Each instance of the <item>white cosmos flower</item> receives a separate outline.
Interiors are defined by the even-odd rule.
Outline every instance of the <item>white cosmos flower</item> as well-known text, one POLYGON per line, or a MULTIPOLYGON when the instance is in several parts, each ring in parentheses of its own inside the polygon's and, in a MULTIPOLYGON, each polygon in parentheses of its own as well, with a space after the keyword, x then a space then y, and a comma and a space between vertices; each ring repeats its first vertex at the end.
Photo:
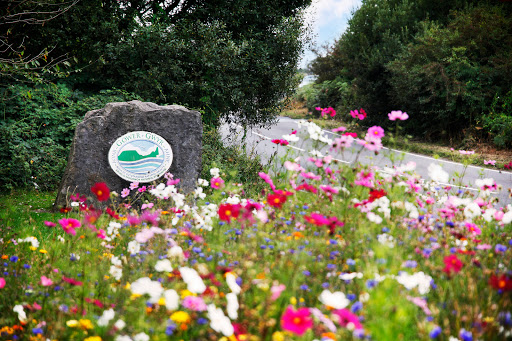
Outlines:
POLYGON ((136 241, 134 240, 130 242, 129 241, 127 251, 131 254, 137 254, 140 250, 140 244, 136 241))
POLYGON ((239 294, 241 290, 241 287, 237 284, 236 280, 236 276, 232 275, 234 274, 230 272, 226 274, 226 281, 231 291, 235 294, 239 294))
POLYGON ((223 312, 220 308, 216 308, 215 304, 209 304, 207 307, 208 313, 208 317, 210 321, 210 327, 214 330, 221 333, 227 337, 231 336, 234 332, 234 328, 229 318, 225 316, 223 312))
POLYGON ((98 319, 98 322, 97 322, 99 326, 107 326, 112 319, 114 318, 115 314, 114 310, 111 307, 110 309, 103 311, 103 312, 102 316, 98 319))
POLYGON ((175 290, 171 289, 164 291, 163 296, 165 300, 165 305, 168 311, 169 310, 174 310, 178 309, 179 305, 179 296, 175 290))
POLYGON ((210 173, 212 176, 213 177, 219 177, 220 175, 220 170, 217 168, 212 168, 211 170, 210 168, 210 173))
POLYGON ((118 320, 114 323, 114 327, 119 330, 125 329, 123 328, 127 325, 126 324, 123 320, 120 319, 118 320))
POLYGON ((178 258, 178 260, 180 260, 184 259, 184 254, 182 249, 180 246, 174 245, 176 246, 173 246, 168 250, 167 255, 170 258, 178 258))
POLYGON ((350 301, 346 298, 345 294, 339 291, 332 293, 328 290, 326 289, 320 294, 319 299, 324 305, 329 306, 335 309, 342 309, 346 307, 350 304, 350 301))
POLYGON ((201 187, 205 187, 209 185, 208 181, 204 179, 200 178, 198 180, 198 185, 203 186, 201 187))
POLYGON ((171 263, 169 260, 169 259, 158 260, 155 266, 155 270, 159 272, 172 272, 173 270, 171 263))
POLYGON ((179 270, 184 281, 187 285, 189 291, 193 293, 199 294, 203 293, 206 289, 206 287, 203 281, 196 271, 194 269, 186 267, 180 267, 179 270))
POLYGON ((432 278, 422 272, 418 272, 411 275, 405 272, 403 272, 399 275, 394 278, 407 289, 410 290, 417 287, 420 294, 423 295, 427 294, 430 290, 430 285, 432 278))
POLYGON ((142 277, 132 283, 130 288, 132 293, 142 295, 147 294, 150 296, 149 303, 157 303, 161 296, 164 290, 160 282, 156 281, 152 281, 149 277, 142 277))
POLYGON ((227 302, 227 306, 226 308, 230 319, 234 320, 238 318, 238 313, 239 305, 237 297, 235 293, 228 293, 226 296, 227 302))
POLYGON ((21 322, 25 322, 27 321, 27 317, 22 305, 15 305, 12 310, 18 314, 18 318, 21 322))
POLYGON ((291 134, 287 135, 284 135, 281 137, 289 142, 295 142, 299 141, 299 136, 298 138, 297 134, 291 134))
POLYGON ((433 163, 429 165, 428 170, 429 175, 432 180, 436 182, 443 183, 448 183, 449 181, 449 174, 445 171, 442 168, 439 164, 435 164, 433 163))
POLYGON ((114 265, 111 265, 109 270, 109 274, 117 280, 120 280, 122 276, 122 268, 114 265))
POLYGON ((473 203, 468 204, 464 209, 464 214, 466 218, 471 219, 475 218, 481 215, 481 210, 478 204, 473 202, 473 203))
POLYGON ((148 335, 143 332, 136 334, 133 338, 134 341, 149 341, 150 339, 148 335))
POLYGON ((351 280, 355 278, 362 278, 363 276, 363 274, 359 272, 353 272, 351 273, 343 273, 338 276, 339 279, 346 280, 351 280))

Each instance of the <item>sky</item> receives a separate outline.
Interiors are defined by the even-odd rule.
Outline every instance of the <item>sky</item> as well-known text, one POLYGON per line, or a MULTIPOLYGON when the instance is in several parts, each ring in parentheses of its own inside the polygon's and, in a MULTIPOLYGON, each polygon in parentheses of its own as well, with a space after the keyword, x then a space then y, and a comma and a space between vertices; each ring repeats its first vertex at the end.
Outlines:
MULTIPOLYGON (((352 11, 360 6, 362 0, 313 0, 312 5, 307 9, 306 16, 306 21, 312 23, 312 34, 313 42, 317 48, 326 44, 330 45, 346 30, 348 22, 351 16, 352 11)), ((304 67, 316 57, 311 51, 307 50, 303 56, 300 66, 304 67)))

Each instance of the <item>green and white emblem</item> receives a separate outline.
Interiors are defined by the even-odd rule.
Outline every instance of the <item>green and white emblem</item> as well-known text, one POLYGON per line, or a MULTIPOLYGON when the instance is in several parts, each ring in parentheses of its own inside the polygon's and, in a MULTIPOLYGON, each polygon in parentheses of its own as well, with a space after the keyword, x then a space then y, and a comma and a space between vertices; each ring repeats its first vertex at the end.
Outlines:
POLYGON ((135 131, 126 134, 118 138, 112 145, 109 151, 108 157, 110 166, 118 176, 128 181, 137 182, 150 182, 156 180, 166 173, 172 164, 173 158, 173 154, 172 149, 169 143, 159 135, 150 132, 142 131, 135 131))

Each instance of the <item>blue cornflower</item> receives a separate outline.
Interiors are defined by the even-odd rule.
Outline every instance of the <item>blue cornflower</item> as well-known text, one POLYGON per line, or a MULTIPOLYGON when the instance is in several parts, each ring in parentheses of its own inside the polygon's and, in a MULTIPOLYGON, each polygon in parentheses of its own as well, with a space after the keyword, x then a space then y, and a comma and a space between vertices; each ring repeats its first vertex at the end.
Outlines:
POLYGON ((346 295, 347 299, 348 299, 352 301, 356 299, 356 295, 354 294, 348 294, 346 295))
POLYGON ((355 265, 356 261, 355 263, 355 260, 349 258, 349 260, 348 258, 346 262, 347 264, 347 265, 351 266, 355 265))
POLYGON ((363 308, 363 304, 359 301, 356 302, 352 305, 351 310, 354 314, 355 313, 362 309, 363 308))
POLYGON ((302 275, 309 276, 311 275, 311 272, 307 270, 304 270, 302 273, 304 274, 302 275))
POLYGON ((370 279, 371 280, 367 280, 366 283, 367 288, 374 288, 377 284, 378 282, 374 280, 370 279))
POLYGON ((436 338, 441 334, 442 330, 439 326, 435 326, 437 327, 434 327, 432 331, 431 331, 429 335, 432 339, 436 338))
POLYGON ((473 340, 472 333, 469 331, 467 331, 463 328, 462 328, 459 333, 459 337, 464 341, 471 341, 473 340))
POLYGON ((42 328, 33 328, 32 330, 33 334, 43 334, 43 332, 42 328))
POLYGON ((23 266, 25 269, 29 269, 32 267, 28 264, 24 264, 23 266))
POLYGON ((303 290, 309 290, 309 289, 308 285, 304 284, 300 286, 300 289, 303 290))
POLYGON ((504 245, 500 244, 496 244, 495 248, 495 252, 505 252, 507 249, 508 248, 504 245))
POLYGON ((10 259, 11 262, 17 262, 19 258, 16 256, 11 256, 10 259))
POLYGON ((321 284, 322 288, 326 289, 327 288, 329 287, 329 283, 325 282, 321 284))
POLYGON ((165 332, 166 335, 171 336, 174 332, 176 330, 176 326, 173 322, 172 324, 170 324, 166 327, 165 332))
POLYGON ((200 325, 204 325, 208 323, 208 320, 205 318, 200 317, 200 318, 197 319, 197 323, 200 325))
POLYGON ((412 260, 407 260, 406 262, 405 260, 404 267, 409 268, 413 268, 417 267, 418 263, 416 261, 412 260))

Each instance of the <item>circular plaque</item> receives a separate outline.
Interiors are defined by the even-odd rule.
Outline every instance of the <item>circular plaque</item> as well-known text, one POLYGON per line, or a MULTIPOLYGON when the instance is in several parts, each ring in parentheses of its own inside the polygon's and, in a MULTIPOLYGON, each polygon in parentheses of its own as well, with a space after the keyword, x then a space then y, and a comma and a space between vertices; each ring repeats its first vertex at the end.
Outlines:
POLYGON ((137 182, 150 182, 156 180, 166 173, 173 161, 173 154, 172 149, 169 143, 159 135, 150 132, 142 131, 132 131, 118 138, 112 145, 109 151, 108 158, 110 166, 118 176, 128 181, 137 182))

